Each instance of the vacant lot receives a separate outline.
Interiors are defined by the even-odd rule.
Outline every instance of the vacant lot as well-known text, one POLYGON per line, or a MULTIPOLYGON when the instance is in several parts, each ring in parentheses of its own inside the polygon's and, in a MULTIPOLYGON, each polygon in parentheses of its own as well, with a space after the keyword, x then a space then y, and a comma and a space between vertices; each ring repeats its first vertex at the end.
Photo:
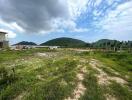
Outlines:
POLYGON ((19 51, 0 51, 0 100, 132 100, 132 54, 126 53, 107 53, 87 51, 69 50, 65 49, 59 50, 37 49, 31 49, 33 50, 19 51))

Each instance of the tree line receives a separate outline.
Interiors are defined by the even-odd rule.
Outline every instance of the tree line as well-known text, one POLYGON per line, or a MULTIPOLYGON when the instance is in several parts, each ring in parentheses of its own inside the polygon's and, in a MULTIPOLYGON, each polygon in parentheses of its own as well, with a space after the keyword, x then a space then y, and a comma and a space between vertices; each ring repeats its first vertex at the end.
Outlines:
POLYGON ((113 40, 104 39, 100 40, 96 42, 92 43, 88 43, 87 46, 94 49, 98 49, 111 50, 117 51, 118 50, 128 50, 132 51, 132 41, 121 41, 113 40))

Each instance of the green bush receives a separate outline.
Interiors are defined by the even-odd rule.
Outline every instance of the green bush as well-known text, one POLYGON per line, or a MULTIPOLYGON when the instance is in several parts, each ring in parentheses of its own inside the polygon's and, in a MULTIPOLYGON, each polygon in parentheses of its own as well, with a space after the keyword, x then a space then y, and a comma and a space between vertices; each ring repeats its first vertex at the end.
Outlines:
POLYGON ((15 74, 15 70, 13 69, 10 70, 4 67, 0 67, 0 85, 7 84, 9 84, 13 82, 17 79, 17 76, 15 74))

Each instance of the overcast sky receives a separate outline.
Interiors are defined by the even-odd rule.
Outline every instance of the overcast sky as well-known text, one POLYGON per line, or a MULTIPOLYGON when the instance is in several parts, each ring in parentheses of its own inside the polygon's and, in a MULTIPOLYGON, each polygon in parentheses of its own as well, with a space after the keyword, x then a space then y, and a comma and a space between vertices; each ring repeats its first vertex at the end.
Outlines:
POLYGON ((21 41, 31 41, 39 43, 47 41, 47 40, 59 37, 68 37, 80 39, 88 42, 92 42, 97 40, 106 38, 110 39, 127 40, 132 40, 132 0, 0 0, 0 31, 3 31, 8 32, 8 37, 10 41, 11 44, 21 41))

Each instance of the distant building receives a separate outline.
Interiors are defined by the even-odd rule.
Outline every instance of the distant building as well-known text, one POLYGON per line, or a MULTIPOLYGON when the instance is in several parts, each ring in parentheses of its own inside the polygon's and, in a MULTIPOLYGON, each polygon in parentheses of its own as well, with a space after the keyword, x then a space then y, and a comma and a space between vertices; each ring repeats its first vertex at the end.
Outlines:
POLYGON ((26 45, 18 44, 14 44, 16 45, 12 45, 11 48, 13 50, 19 50, 26 49, 39 48, 43 48, 56 49, 60 47, 61 46, 47 46, 33 45, 26 45))
POLYGON ((50 49, 56 49, 60 47, 61 46, 49 46, 50 49))
POLYGON ((38 46, 34 46, 34 48, 43 48, 56 49, 60 47, 61 46, 44 46, 36 45, 38 46))
POLYGON ((7 41, 6 36, 7 33, 5 32, 0 32, 0 48, 5 48, 9 46, 9 41, 7 41))
POLYGON ((23 45, 19 44, 19 46, 17 43, 16 45, 12 45, 11 48, 13 50, 17 50, 30 49, 35 48, 35 46, 33 45, 23 45))

